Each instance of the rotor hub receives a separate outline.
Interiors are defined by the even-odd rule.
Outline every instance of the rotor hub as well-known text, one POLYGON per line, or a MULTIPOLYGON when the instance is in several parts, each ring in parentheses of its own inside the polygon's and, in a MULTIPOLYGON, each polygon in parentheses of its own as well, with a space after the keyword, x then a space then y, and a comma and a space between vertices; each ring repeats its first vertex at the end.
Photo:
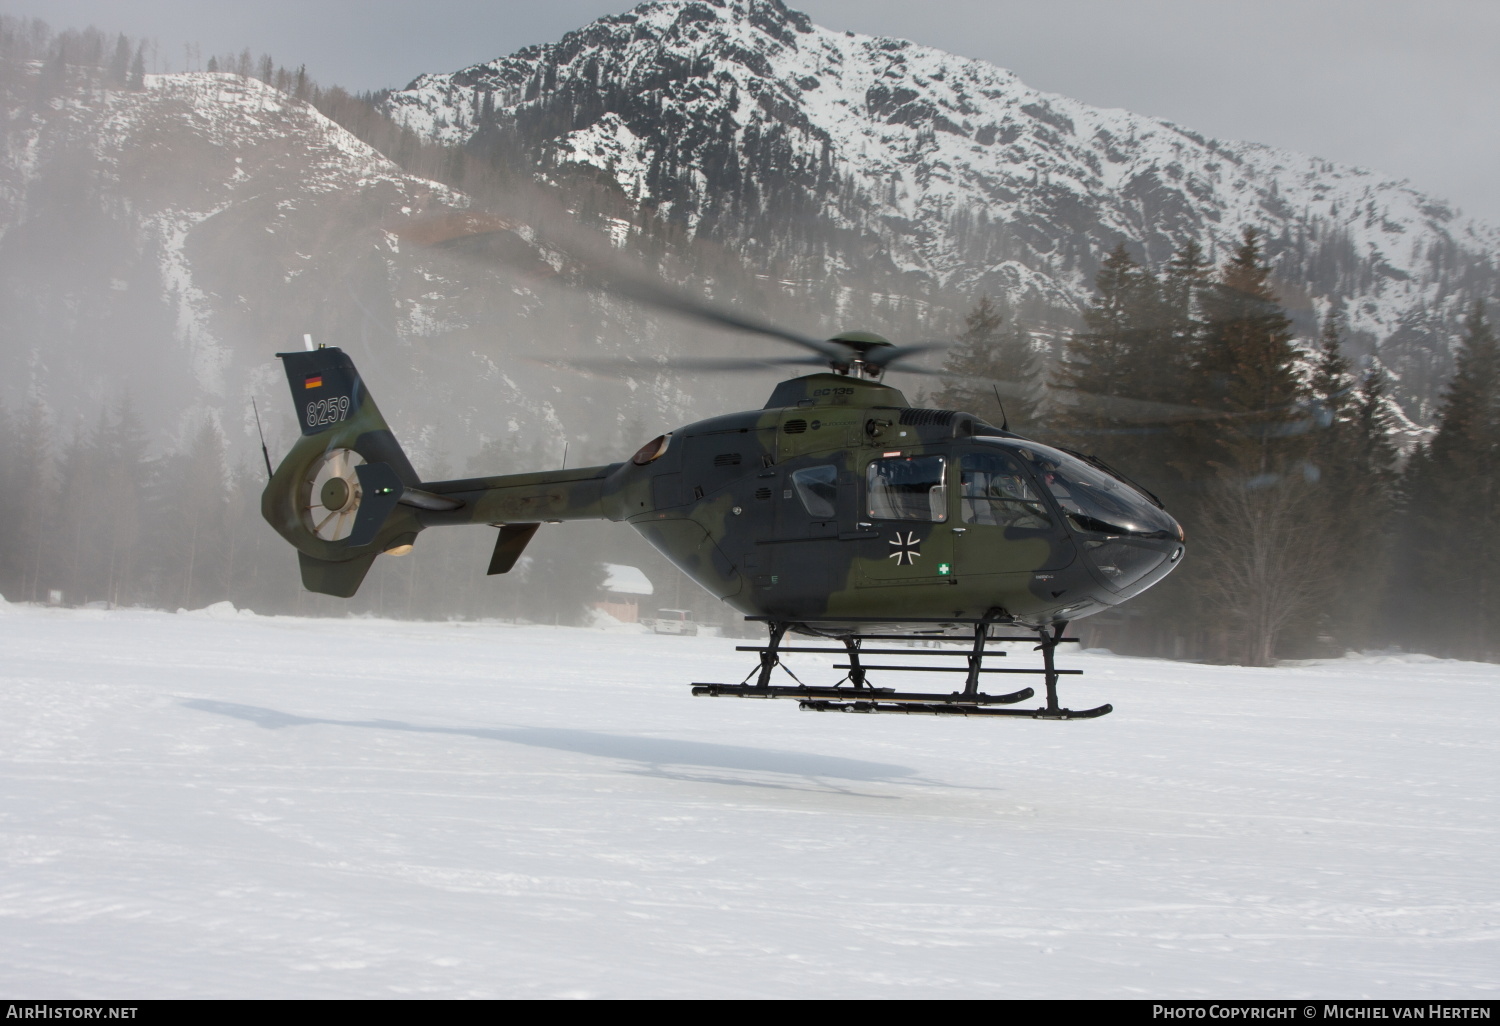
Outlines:
POLYGON ((349 504, 353 497, 353 492, 347 481, 340 477, 331 477, 322 487, 320 497, 323 506, 331 511, 343 512, 349 504))
POLYGON ((882 336, 871 332, 851 331, 832 337, 827 341, 852 351, 849 360, 830 359, 829 365, 835 372, 846 376, 865 377, 876 380, 881 378, 885 370, 884 362, 878 359, 870 360, 871 355, 882 349, 892 349, 895 345, 882 336))
POLYGON ((330 451, 310 469, 301 493, 304 525, 316 537, 324 541, 339 541, 347 538, 353 529, 362 498, 356 469, 365 459, 352 449, 338 448, 330 451))

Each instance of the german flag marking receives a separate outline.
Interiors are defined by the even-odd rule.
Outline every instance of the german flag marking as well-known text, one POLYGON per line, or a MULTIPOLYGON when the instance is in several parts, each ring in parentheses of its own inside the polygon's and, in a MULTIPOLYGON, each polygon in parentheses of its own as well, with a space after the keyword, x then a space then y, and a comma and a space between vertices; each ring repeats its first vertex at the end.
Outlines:
POLYGON ((320 373, 306 376, 304 384, 305 389, 320 388, 323 384, 323 379, 320 373))

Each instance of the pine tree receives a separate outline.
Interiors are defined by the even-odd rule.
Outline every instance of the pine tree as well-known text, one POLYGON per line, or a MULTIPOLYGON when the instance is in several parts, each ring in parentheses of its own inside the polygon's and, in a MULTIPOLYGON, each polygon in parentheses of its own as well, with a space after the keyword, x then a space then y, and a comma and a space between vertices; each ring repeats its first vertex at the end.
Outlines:
MULTIPOLYGON (((1204 377, 1198 372, 1206 333, 1202 315, 1204 293, 1213 286, 1211 264, 1197 240, 1189 238, 1168 264, 1161 284, 1160 327, 1156 339, 1154 358, 1157 364, 1156 390, 1142 397, 1176 405, 1210 405, 1203 391, 1204 377)), ((1183 503, 1201 496, 1204 472, 1211 457, 1201 421, 1167 419, 1167 424, 1142 426, 1154 458, 1153 463, 1164 468, 1156 482, 1164 496, 1170 495, 1179 503, 1175 508, 1179 519, 1192 518, 1192 507, 1183 508, 1183 503)))
POLYGON ((1290 323, 1269 283, 1270 269, 1262 261, 1259 232, 1247 227, 1240 248, 1201 297, 1203 333, 1192 369, 1196 403, 1228 413, 1224 418, 1194 423, 1181 432, 1195 463, 1184 469, 1207 486, 1200 523, 1206 572, 1199 578, 1201 591, 1224 634, 1222 655, 1250 665, 1269 665, 1285 632, 1321 611, 1332 586, 1328 521, 1320 512, 1318 496, 1300 465, 1309 445, 1299 402, 1307 393, 1298 376, 1290 323))
MULTIPOLYGON (((1319 347, 1309 385, 1310 396, 1315 400, 1317 418, 1331 427, 1345 422, 1347 412, 1353 401, 1353 381, 1348 360, 1342 354, 1340 318, 1336 310, 1330 309, 1325 317, 1319 341, 1319 347)), ((1338 437, 1335 431, 1331 437, 1338 437)))
POLYGON ((1315 409, 1308 421, 1312 442, 1303 478, 1314 483, 1319 499, 1316 517, 1336 526, 1330 536, 1332 581, 1317 625, 1345 647, 1361 647, 1374 641, 1380 599, 1390 568, 1391 515, 1393 511, 1397 451, 1391 440, 1391 414, 1386 404, 1384 376, 1379 367, 1373 365, 1357 383, 1342 350, 1339 312, 1331 308, 1326 316, 1309 386, 1315 409))
POLYGON ((121 33, 117 40, 115 51, 108 71, 108 84, 116 88, 122 88, 127 87, 131 54, 128 39, 121 33))
POLYGON ((1352 437, 1353 446, 1348 458, 1356 473, 1362 476, 1382 498, 1382 502, 1388 506, 1393 500, 1398 478, 1397 470, 1400 454, 1394 441, 1395 421, 1389 406, 1387 376, 1377 364, 1368 370, 1355 390, 1351 411, 1353 428, 1352 437))
POLYGON ((1271 268, 1262 262, 1259 231, 1246 227, 1240 247, 1212 285, 1201 296, 1203 335, 1194 368, 1200 403, 1234 415, 1213 423, 1211 460, 1238 474, 1259 478, 1285 471, 1286 463, 1305 448, 1285 427, 1302 415, 1296 404, 1306 394, 1296 372, 1297 354, 1291 343, 1291 323, 1269 283, 1271 268))
POLYGON ((983 295, 965 318, 965 328, 945 357, 944 372, 950 376, 949 383, 930 398, 936 406, 969 412, 991 423, 1020 432, 1026 430, 1034 420, 1041 393, 1041 376, 1029 332, 1014 323, 1007 329, 1001 308, 987 295, 983 295))
POLYGON ((1405 548, 1410 555, 1406 568, 1413 582, 1412 592, 1397 597, 1399 607, 1417 621, 1424 647, 1436 644, 1457 655, 1490 660, 1500 658, 1500 494, 1500 347, 1480 302, 1469 313, 1453 379, 1444 395, 1432 445, 1411 461, 1404 484, 1406 495, 1405 548))
MULTIPOLYGON (((1095 280, 1095 300, 1084 316, 1086 330, 1072 334, 1057 373, 1059 386, 1106 396, 1134 394, 1137 386, 1135 355, 1147 348, 1147 337, 1159 322, 1154 313, 1158 300, 1155 280, 1136 262, 1122 242, 1107 257, 1095 280)), ((1097 418, 1085 408, 1075 410, 1080 422, 1091 425, 1097 418)))
POLYGON ((1060 391, 1057 397, 1056 429, 1069 445, 1100 455, 1114 464, 1129 466, 1131 475, 1160 479, 1164 467, 1158 429, 1143 423, 1145 407, 1135 404, 1172 395, 1175 363, 1166 355, 1165 315, 1161 290, 1155 278, 1135 261, 1122 242, 1108 256, 1096 277, 1094 302, 1084 315, 1085 329, 1074 333, 1066 343, 1056 378, 1060 391))
POLYGON ((140 43, 130 67, 129 77, 126 84, 129 89, 138 91, 145 89, 144 43, 140 43))
POLYGON ((1211 283, 1211 262, 1196 239, 1189 238, 1177 252, 1168 266, 1162 290, 1164 306, 1169 316, 1169 329, 1178 333, 1184 338, 1196 341, 1198 333, 1198 310, 1201 294, 1211 283))

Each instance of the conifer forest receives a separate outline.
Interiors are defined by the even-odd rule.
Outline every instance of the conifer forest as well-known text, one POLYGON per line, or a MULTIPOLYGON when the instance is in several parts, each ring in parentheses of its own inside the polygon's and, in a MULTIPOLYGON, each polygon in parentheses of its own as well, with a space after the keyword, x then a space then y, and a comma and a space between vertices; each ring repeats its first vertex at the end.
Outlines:
MULTIPOLYGON (((477 73, 460 88, 464 138, 420 130, 389 93, 352 94, 261 54, 155 54, 147 41, 0 18, 0 387, 0 594, 10 601, 193 609, 224 600, 263 613, 583 622, 612 562, 642 568, 661 607, 685 608, 731 632, 745 631, 623 524, 567 524, 542 530, 517 573, 486 578, 490 532, 428 531, 409 556, 380 560, 359 596, 346 602, 303 592, 293 554, 260 517, 261 429, 274 462, 291 439, 273 353, 310 333, 348 347, 428 480, 624 460, 648 438, 697 418, 760 406, 776 379, 596 381, 522 357, 625 353, 637 359, 739 350, 705 348, 688 325, 584 291, 568 293, 422 261, 394 242, 380 252, 347 240, 405 207, 484 209, 521 222, 558 216, 602 237, 668 284, 810 331, 874 330, 895 340, 951 339, 932 363, 947 375, 897 380, 914 405, 958 409, 1044 442, 1095 456, 1156 496, 1185 527, 1189 552, 1182 569, 1136 600, 1077 624, 1087 644, 1116 652, 1251 666, 1393 646, 1444 657, 1500 661, 1500 341, 1496 341, 1493 261, 1432 245, 1426 259, 1439 292, 1379 328, 1361 291, 1376 271, 1321 222, 1237 223, 1218 247, 1189 232, 1092 230, 1049 240, 1013 218, 1007 235, 979 207, 942 211, 955 267, 1004 267, 1006 272, 915 271, 898 257, 900 173, 877 195, 836 164, 835 139, 799 140, 797 118, 761 93, 756 122, 675 123, 671 101, 688 83, 715 81, 709 54, 632 89, 567 54, 522 75, 511 61, 512 90, 477 73), (268 176, 286 252, 259 260, 273 228, 209 197, 200 220, 175 222, 152 184, 204 191, 259 172, 229 158, 238 128, 191 109, 202 82, 256 100, 255 119, 283 118, 285 165, 325 145, 368 162, 369 210, 354 187, 302 188, 268 176), (653 149, 633 188, 548 143, 605 122, 623 139, 646 138, 648 116, 682 144, 653 149), (138 169, 89 147, 131 110, 134 160, 211 140, 192 167, 138 169), (141 106, 153 87, 182 109, 141 106), (1044 282, 1081 281, 1078 297, 1044 282)), ((911 119, 914 100, 897 93, 866 97, 871 118, 911 119)), ((928 111, 919 141, 964 130, 928 111)), ((973 131, 980 144, 1010 145, 1003 126, 973 131)), ((1061 114, 1041 112, 1048 131, 1066 135, 1061 114)))

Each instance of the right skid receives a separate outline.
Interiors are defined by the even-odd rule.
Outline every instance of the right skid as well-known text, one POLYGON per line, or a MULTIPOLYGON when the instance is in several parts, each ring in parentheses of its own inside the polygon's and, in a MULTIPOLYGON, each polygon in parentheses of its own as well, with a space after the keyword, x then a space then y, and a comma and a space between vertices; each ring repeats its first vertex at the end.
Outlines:
POLYGON ((947 702, 923 703, 898 703, 850 701, 805 700, 799 703, 800 708, 807 711, 832 711, 860 714, 875 714, 983 716, 994 716, 1054 720, 1063 720, 1097 718, 1113 711, 1110 703, 1084 710, 1059 709, 1051 710, 1044 707, 1033 709, 996 708, 984 705, 972 705, 947 702))

